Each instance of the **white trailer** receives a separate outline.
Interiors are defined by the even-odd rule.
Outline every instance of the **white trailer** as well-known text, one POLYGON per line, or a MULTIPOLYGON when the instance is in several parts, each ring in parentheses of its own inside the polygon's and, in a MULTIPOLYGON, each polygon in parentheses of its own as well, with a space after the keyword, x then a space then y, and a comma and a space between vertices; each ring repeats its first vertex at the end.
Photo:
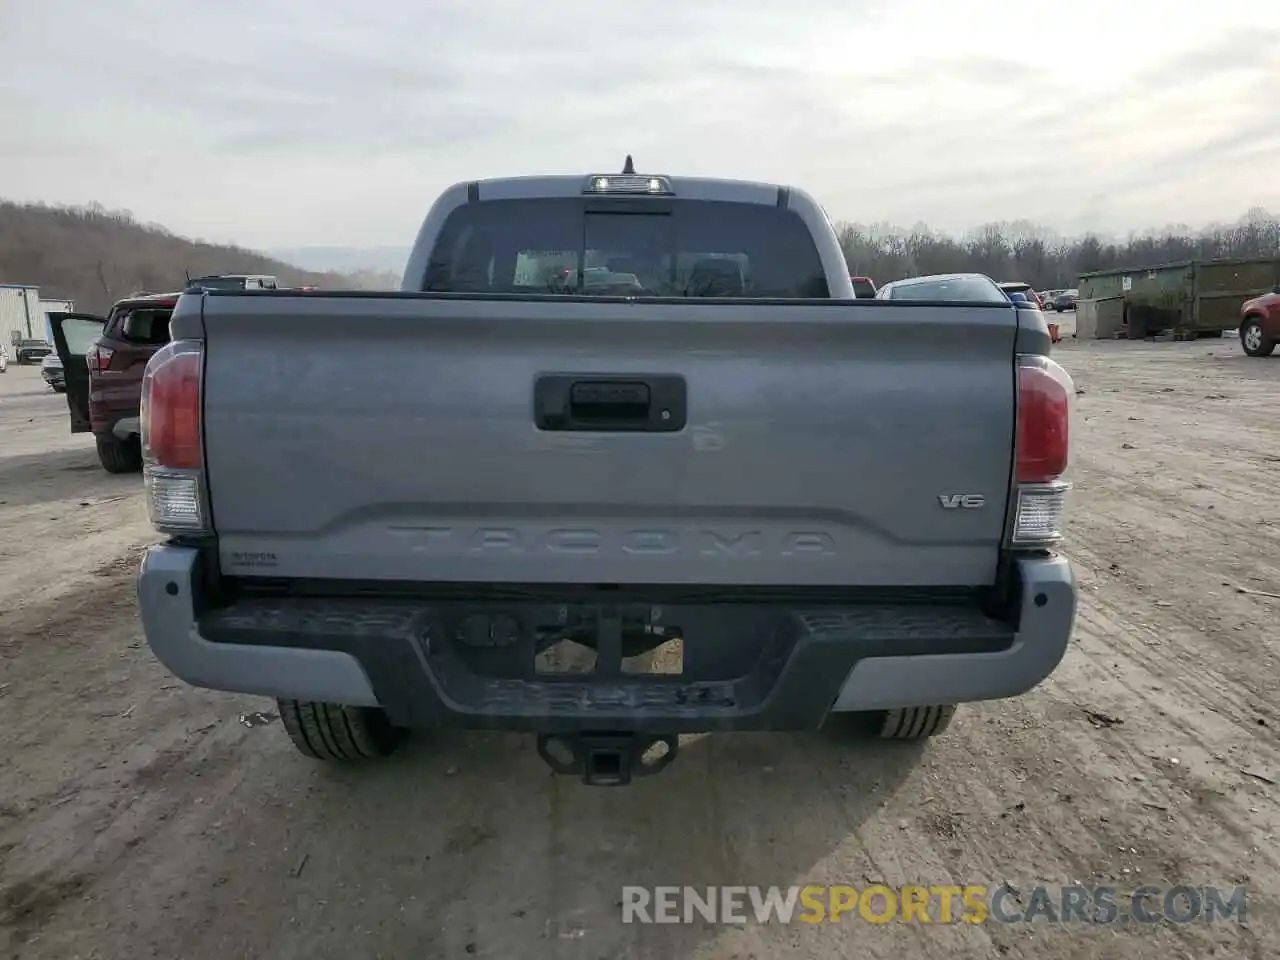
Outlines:
POLYGON ((73 300, 63 299, 48 299, 42 298, 39 302, 39 309, 44 318, 42 338, 48 343, 53 344, 52 328, 47 317, 49 313, 73 313, 75 308, 73 300))
POLYGON ((17 342, 31 339, 46 340, 47 317, 42 310, 38 287, 24 284, 0 283, 0 343, 4 344, 12 360, 17 342))

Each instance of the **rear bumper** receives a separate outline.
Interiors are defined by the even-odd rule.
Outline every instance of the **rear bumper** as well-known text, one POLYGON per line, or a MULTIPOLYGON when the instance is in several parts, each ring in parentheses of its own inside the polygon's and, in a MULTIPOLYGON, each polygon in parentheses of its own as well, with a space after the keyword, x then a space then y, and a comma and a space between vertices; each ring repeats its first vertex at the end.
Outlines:
POLYGON ((995 622, 969 610, 865 606, 771 610, 771 634, 749 668, 726 679, 687 681, 677 677, 654 679, 499 679, 474 673, 433 638, 431 608, 409 602, 300 600, 250 600, 224 610, 205 610, 198 550, 162 544, 149 549, 142 562, 137 589, 144 632, 155 655, 173 674, 194 686, 246 694, 384 708, 396 724, 413 727, 458 726, 564 733, 588 729, 640 732, 685 733, 713 730, 776 730, 818 728, 828 713, 956 703, 1016 696, 1033 688, 1050 674, 1063 658, 1074 621, 1076 593, 1070 566, 1061 556, 1020 560, 1020 615, 1016 625, 995 622))
POLYGON ((92 429, 94 434, 103 437, 113 437, 120 440, 126 440, 132 437, 140 436, 140 418, 135 415, 132 416, 120 416, 93 421, 92 429))
POLYGON ((88 408, 93 431, 96 435, 124 440, 139 435, 141 386, 140 378, 108 379, 94 373, 91 377, 88 408))

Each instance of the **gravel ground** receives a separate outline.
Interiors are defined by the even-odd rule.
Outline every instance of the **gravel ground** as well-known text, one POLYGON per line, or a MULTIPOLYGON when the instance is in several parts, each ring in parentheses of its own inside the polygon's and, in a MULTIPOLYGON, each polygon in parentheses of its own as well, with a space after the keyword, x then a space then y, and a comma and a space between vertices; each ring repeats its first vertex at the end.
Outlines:
POLYGON ((1233 340, 1186 343, 1065 342, 1056 351, 1079 387, 1070 546, 1083 596, 1072 649, 1054 677, 1023 699, 963 707, 949 733, 924 747, 859 742, 835 735, 716 736, 691 741, 668 772, 624 790, 592 789, 548 773, 523 735, 459 734, 415 743, 388 763, 361 771, 332 770, 295 755, 277 721, 249 727, 240 718, 272 703, 193 690, 172 679, 151 657, 136 624, 133 578, 139 552, 151 540, 137 478, 101 472, 88 437, 69 435, 64 397, 48 392, 32 367, 0 374, 0 947, 5 957, 358 958, 374 957, 609 958, 938 957, 1278 957, 1280 765, 1276 612, 1280 611, 1279 427, 1280 360, 1247 360, 1233 340), (1246 885, 1248 924, 871 924, 623 925, 619 906, 622 885, 1007 883, 1024 893, 1037 883, 1246 885))

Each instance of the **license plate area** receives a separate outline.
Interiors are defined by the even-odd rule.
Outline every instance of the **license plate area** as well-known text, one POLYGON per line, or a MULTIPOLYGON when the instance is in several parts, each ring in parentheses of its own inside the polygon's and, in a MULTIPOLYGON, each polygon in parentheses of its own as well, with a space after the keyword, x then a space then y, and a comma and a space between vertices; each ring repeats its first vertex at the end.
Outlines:
POLYGON ((470 672, 485 677, 547 681, 566 680, 723 681, 750 674, 777 633, 776 616, 757 611, 693 606, 664 607, 644 604, 539 606, 519 604, 481 609, 439 610, 437 627, 431 631, 430 656, 458 658, 470 672))

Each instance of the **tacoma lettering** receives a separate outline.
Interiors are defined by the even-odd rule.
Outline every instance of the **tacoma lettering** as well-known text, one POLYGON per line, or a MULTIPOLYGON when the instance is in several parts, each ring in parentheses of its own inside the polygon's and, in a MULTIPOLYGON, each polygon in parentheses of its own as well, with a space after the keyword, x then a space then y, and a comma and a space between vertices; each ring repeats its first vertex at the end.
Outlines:
POLYGON ((557 528, 540 532, 532 532, 514 528, 458 528, 398 525, 390 528, 391 534, 417 541, 414 547, 418 552, 447 553, 461 551, 472 554, 492 555, 538 553, 590 556, 616 551, 627 555, 647 557, 675 556, 684 553, 706 557, 744 559, 771 555, 789 557, 829 557, 838 553, 834 537, 821 531, 796 531, 779 533, 751 530, 733 533, 704 529, 677 530, 661 529, 637 529, 610 535, 591 528, 557 528))

